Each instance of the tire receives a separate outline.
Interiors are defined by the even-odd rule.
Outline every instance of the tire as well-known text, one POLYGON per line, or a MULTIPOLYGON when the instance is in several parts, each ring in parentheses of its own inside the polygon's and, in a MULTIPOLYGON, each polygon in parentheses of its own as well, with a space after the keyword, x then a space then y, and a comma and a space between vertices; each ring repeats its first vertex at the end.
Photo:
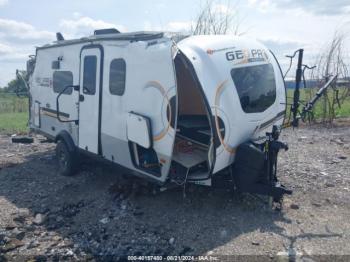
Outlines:
POLYGON ((263 152, 251 144, 246 143, 239 146, 236 153, 236 156, 233 168, 233 172, 236 183, 239 186, 249 186, 256 183, 261 179, 261 175, 264 170, 264 162, 265 160, 263 152))
POLYGON ((26 144, 30 144, 34 142, 34 139, 31 137, 13 137, 12 139, 12 143, 19 143, 26 144))
POLYGON ((59 172, 59 173, 64 176, 70 176, 74 175, 77 169, 78 163, 76 152, 69 151, 67 144, 64 141, 60 140, 57 142, 56 149, 56 157, 58 162, 59 172))

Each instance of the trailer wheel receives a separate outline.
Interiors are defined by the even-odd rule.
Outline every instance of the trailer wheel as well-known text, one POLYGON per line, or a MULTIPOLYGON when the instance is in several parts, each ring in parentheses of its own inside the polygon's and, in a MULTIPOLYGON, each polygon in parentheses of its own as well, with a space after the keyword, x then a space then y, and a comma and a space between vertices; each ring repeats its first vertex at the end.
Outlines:
POLYGON ((75 153, 70 151, 69 150, 67 145, 64 141, 60 140, 57 142, 56 149, 56 156, 58 161, 59 171, 63 176, 73 176, 77 168, 77 158, 75 153))

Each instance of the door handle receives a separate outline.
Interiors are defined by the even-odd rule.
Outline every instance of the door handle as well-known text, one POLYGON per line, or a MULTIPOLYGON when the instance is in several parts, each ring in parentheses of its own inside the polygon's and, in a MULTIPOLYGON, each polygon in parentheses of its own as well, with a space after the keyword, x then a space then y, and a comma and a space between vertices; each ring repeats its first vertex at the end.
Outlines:
POLYGON ((79 102, 83 102, 84 100, 84 95, 80 94, 79 97, 79 102))

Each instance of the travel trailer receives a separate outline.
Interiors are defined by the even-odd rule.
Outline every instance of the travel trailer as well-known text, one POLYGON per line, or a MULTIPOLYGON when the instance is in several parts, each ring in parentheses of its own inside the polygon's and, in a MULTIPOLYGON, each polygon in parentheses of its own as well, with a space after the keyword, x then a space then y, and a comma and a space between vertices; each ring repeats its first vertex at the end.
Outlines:
POLYGON ((233 182, 240 191, 268 195, 279 201, 284 194, 292 193, 279 184, 276 174, 277 152, 288 147, 277 140, 283 123, 286 110, 286 93, 283 76, 278 63, 272 52, 255 40, 229 35, 180 37, 157 32, 120 33, 114 29, 96 30, 93 36, 74 40, 65 40, 59 32, 55 42, 36 49, 36 54, 28 62, 30 102, 30 128, 57 143, 56 150, 60 173, 71 176, 77 169, 80 155, 85 154, 117 164, 134 171, 138 175, 164 186, 171 184, 180 185, 192 183, 210 186, 213 182, 221 179, 233 182))

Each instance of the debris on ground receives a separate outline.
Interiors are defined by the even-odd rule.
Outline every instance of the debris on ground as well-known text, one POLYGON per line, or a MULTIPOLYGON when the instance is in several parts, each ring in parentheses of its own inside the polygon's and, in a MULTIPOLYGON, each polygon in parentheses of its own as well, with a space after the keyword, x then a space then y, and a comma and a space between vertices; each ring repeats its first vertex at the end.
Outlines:
POLYGON ((182 194, 182 189, 160 190, 154 195, 155 189, 143 181, 129 175, 125 171, 105 166, 89 160, 83 161, 81 171, 74 177, 63 177, 58 174, 54 154, 55 144, 41 143, 45 138, 35 135, 33 144, 11 143, 11 136, 0 135, 0 260, 13 260, 20 255, 25 255, 28 260, 56 260, 61 257, 66 260, 95 260, 108 255, 111 261, 113 256, 144 255, 262 255, 270 259, 289 259, 313 255, 350 255, 350 160, 350 128, 340 127, 331 130, 318 127, 305 127, 295 131, 288 129, 282 133, 281 140, 289 144, 290 150, 279 154, 278 173, 283 185, 294 190, 293 195, 284 197, 283 207, 280 212, 272 211, 262 199, 246 194, 234 194, 230 191, 191 185, 184 200, 182 194))

